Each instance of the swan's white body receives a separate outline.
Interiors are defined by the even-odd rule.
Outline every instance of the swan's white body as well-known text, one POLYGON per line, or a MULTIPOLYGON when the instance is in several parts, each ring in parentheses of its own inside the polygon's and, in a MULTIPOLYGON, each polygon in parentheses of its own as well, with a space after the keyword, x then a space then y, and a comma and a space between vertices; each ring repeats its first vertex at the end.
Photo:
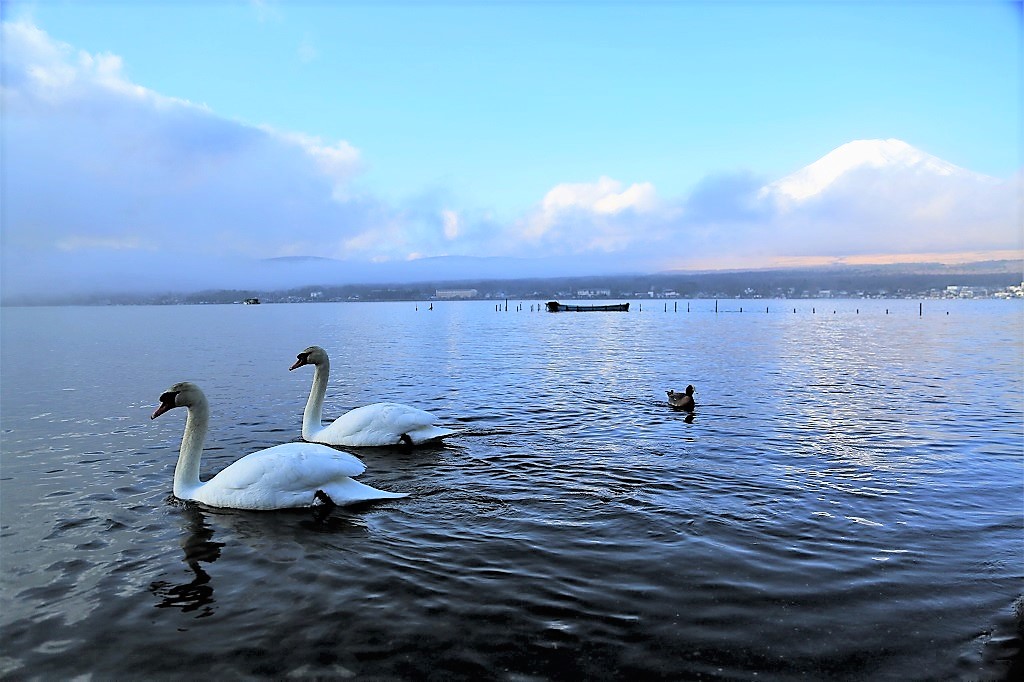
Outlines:
POLYGON ((365 466, 356 456, 321 445, 306 443, 288 443, 257 451, 234 462, 206 482, 200 481, 199 474, 202 450, 209 423, 209 411, 206 399, 201 390, 193 384, 186 382, 174 386, 161 397, 161 404, 153 414, 154 418, 175 407, 188 407, 188 413, 178 461, 174 473, 173 494, 179 499, 196 501, 209 506, 253 510, 264 510, 312 506, 319 490, 325 493, 334 504, 342 505, 374 500, 406 497, 406 493, 393 493, 379 490, 353 480, 365 470, 365 466))
POLYGON ((401 444, 403 435, 407 435, 413 445, 441 439, 453 432, 434 425, 435 417, 428 412, 402 404, 390 402, 382 402, 356 408, 346 413, 329 425, 318 429, 321 422, 320 408, 316 408, 316 414, 310 419, 306 418, 311 409, 307 406, 303 421, 302 435, 304 439, 312 442, 359 447, 394 445, 401 444))
POLYGON ((301 353, 292 369, 308 364, 314 365, 315 371, 312 386, 303 415, 302 436, 304 440, 316 443, 355 447, 390 446, 406 443, 417 445, 441 439, 455 432, 435 425, 436 418, 424 410, 393 402, 376 403, 351 410, 326 427, 322 427, 322 410, 327 388, 330 366, 328 354, 319 346, 312 346, 301 353))

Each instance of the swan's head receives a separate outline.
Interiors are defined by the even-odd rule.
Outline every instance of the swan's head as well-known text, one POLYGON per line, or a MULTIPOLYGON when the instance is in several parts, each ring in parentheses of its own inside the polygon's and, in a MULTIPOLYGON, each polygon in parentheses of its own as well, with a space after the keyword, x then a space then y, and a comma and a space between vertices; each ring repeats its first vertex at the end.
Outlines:
POLYGON ((189 407, 206 399, 199 387, 190 382, 181 382, 172 386, 159 397, 160 403, 151 416, 151 420, 176 407, 189 407))
MULTIPOLYGON (((665 391, 670 399, 675 398, 682 398, 684 395, 684 393, 679 393, 672 390, 665 391)), ((691 396, 691 398, 695 391, 693 385, 688 385, 685 390, 685 396, 691 396)))
POLYGON ((302 366, 309 365, 319 365, 328 361, 328 356, 326 351, 322 348, 318 346, 310 346, 297 355, 297 361, 290 367, 290 371, 302 366))

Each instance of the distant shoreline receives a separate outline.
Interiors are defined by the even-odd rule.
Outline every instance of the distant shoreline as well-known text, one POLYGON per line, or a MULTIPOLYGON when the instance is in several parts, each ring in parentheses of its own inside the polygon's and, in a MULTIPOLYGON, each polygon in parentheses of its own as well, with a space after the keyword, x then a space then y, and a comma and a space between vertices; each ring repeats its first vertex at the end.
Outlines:
POLYGON ((4 298, 0 303, 4 307, 71 305, 164 305, 241 303, 247 299, 258 299, 262 303, 375 302, 399 301, 416 302, 474 300, 478 301, 531 300, 619 300, 623 301, 725 299, 805 300, 810 299, 893 299, 1020 298, 1024 272, 1024 263, 1017 261, 996 261, 955 266, 932 264, 877 266, 841 266, 776 270, 727 271, 489 280, 440 280, 411 283, 371 284, 317 284, 285 288, 238 288, 183 292, 112 292, 59 295, 36 294, 4 298))

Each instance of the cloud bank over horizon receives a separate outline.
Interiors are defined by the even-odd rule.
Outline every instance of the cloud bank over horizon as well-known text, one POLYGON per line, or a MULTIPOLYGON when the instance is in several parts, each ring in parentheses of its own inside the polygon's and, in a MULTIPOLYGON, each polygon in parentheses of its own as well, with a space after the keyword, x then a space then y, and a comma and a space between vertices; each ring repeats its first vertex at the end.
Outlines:
POLYGON ((202 105, 162 95, 130 80, 118 55, 88 53, 55 40, 28 21, 3 22, 5 187, 3 200, 2 279, 5 296, 117 290, 170 291, 312 284, 270 274, 265 259, 309 255, 342 261, 347 267, 330 271, 353 282, 400 271, 368 267, 445 256, 537 260, 545 265, 522 273, 555 275, 560 261, 577 272, 604 273, 769 266, 798 259, 842 259, 874 254, 896 258, 918 253, 1002 252, 1023 250, 1020 222, 1021 178, 992 178, 961 169, 897 141, 864 141, 840 147, 820 162, 780 180, 746 170, 723 172, 713 169, 695 187, 660 189, 644 179, 617 179, 614 167, 591 179, 565 179, 509 220, 498 220, 487 208, 460 206, 454 198, 458 188, 425 188, 419 195, 397 200, 375 196, 360 186, 360 175, 369 163, 355 141, 321 138, 309 131, 290 131, 226 118, 202 105))

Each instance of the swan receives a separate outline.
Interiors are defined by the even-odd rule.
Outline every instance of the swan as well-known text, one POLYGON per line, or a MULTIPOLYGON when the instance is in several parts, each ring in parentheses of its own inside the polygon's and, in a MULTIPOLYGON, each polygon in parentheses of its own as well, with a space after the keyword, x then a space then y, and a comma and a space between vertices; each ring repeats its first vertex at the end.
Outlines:
POLYGON ((315 371, 312 386, 303 415, 302 436, 304 440, 312 442, 355 447, 384 446, 403 444, 416 445, 439 440, 456 432, 434 425, 436 418, 429 412, 398 403, 382 402, 356 408, 344 414, 326 427, 322 427, 322 409, 327 387, 330 365, 328 353, 320 346, 310 346, 297 355, 297 361, 290 367, 290 371, 306 365, 314 365, 315 371))
POLYGON ((189 382, 176 383, 160 396, 160 403, 151 416, 151 420, 176 407, 186 407, 188 411, 178 461, 174 471, 173 494, 179 499, 196 501, 212 507, 258 510, 265 510, 313 506, 315 502, 343 505, 373 500, 399 498, 408 494, 381 491, 352 479, 365 471, 365 465, 353 455, 321 445, 306 443, 287 443, 256 451, 235 461, 206 482, 200 481, 199 474, 203 444, 208 430, 209 414, 207 399, 198 386, 189 382))
POLYGON ((685 390, 685 393, 678 393, 673 390, 667 391, 668 399, 670 406, 692 412, 695 407, 695 402, 693 396, 695 390, 692 385, 688 385, 685 390))

